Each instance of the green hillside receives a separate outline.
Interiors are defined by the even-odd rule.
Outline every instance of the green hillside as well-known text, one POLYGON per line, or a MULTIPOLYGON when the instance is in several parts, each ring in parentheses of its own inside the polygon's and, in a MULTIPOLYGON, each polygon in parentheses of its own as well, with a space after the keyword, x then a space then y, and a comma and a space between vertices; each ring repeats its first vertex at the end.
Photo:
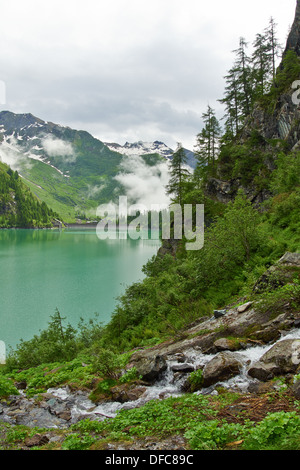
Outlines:
POLYGON ((7 228, 15 227, 26 228, 30 228, 51 227, 53 218, 57 217, 57 214, 48 207, 45 202, 41 202, 33 195, 29 189, 23 182, 17 171, 14 171, 6 165, 0 162, 0 228, 7 228))
POLYGON ((3 110, 0 114, 0 159, 5 162, 11 162, 11 166, 17 169, 24 179, 24 183, 38 196, 40 200, 45 202, 55 211, 59 212, 66 223, 74 220, 79 216, 95 217, 95 209, 99 204, 107 202, 117 197, 120 185, 114 178, 120 171, 119 166, 122 160, 122 155, 112 151, 99 140, 95 138, 87 132, 74 130, 70 128, 43 121, 30 114, 16 114, 3 110))

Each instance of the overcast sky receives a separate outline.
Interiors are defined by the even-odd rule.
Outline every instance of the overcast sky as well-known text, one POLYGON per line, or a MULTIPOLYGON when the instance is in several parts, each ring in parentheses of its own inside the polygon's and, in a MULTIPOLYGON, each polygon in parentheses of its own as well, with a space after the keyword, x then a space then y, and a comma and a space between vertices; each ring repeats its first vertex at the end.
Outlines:
POLYGON ((201 116, 208 104, 215 108, 220 118, 223 114, 217 99, 222 98, 224 89, 224 76, 232 65, 234 57, 232 50, 237 48, 241 35, 252 44, 256 34, 265 30, 272 15, 278 26, 278 37, 284 46, 288 31, 294 19, 296 0, 226 0, 52 0, 48 2, 37 0, 1 0, 1 46, 0 79, 6 83, 6 104, 0 107, 18 113, 31 113, 42 119, 78 129, 86 130, 104 142, 116 142, 122 144, 139 140, 150 141, 161 140, 174 149, 179 141, 187 148, 193 150, 197 133, 202 129, 201 116))

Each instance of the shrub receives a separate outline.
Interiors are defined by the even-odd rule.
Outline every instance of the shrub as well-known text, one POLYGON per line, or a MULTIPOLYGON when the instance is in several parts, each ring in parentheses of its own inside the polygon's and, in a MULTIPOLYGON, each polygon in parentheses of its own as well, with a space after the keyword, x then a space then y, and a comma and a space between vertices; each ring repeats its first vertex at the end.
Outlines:
POLYGON ((185 433, 185 437, 189 440, 190 445, 193 450, 216 450, 223 449, 226 444, 238 439, 242 439, 247 430, 247 426, 239 424, 231 424, 224 421, 221 422, 217 420, 212 420, 207 422, 201 422, 185 433))
POLYGON ((3 377, 0 376, 0 397, 4 397, 3 398, 10 396, 8 395, 18 395, 19 393, 17 389, 9 378, 3 377))
POLYGON ((291 440, 293 446, 297 437, 299 442, 300 436, 300 416, 295 412, 288 412, 280 411, 282 412, 270 413, 258 424, 253 428, 249 430, 249 434, 244 441, 243 447, 247 450, 274 450, 288 447, 288 441, 291 440))
POLYGON ((191 391, 193 392, 201 388, 203 380, 203 371, 200 369, 195 371, 190 374, 188 380, 191 386, 191 391))

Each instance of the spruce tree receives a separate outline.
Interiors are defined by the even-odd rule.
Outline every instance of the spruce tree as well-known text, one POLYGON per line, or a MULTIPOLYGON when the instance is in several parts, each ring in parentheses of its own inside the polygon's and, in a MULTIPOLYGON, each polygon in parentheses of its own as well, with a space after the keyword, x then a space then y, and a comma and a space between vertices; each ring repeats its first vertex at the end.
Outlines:
POLYGON ((267 39, 268 48, 269 50, 269 54, 271 59, 271 63, 272 77, 274 81, 276 74, 276 58, 280 57, 280 55, 282 52, 282 47, 278 40, 276 36, 277 32, 276 29, 277 25, 272 17, 271 17, 269 22, 269 26, 266 28, 264 32, 267 39))
POLYGON ((215 111, 208 105, 207 111, 201 115, 204 123, 202 131, 197 136, 197 141, 195 149, 195 155, 197 162, 197 166, 195 172, 198 178, 199 177, 205 178, 208 174, 215 176, 215 164, 219 150, 219 141, 221 134, 221 127, 215 115, 215 111))
POLYGON ((176 151, 173 155, 171 163, 170 177, 169 183, 166 188, 167 195, 174 195, 174 202, 181 204, 183 203, 183 196, 186 182, 190 176, 190 173, 186 166, 187 164, 187 157, 185 152, 181 144, 179 143, 176 151))
POLYGON ((225 77, 226 83, 224 98, 219 100, 223 104, 225 105, 225 116, 226 120, 225 125, 227 131, 232 133, 232 135, 236 135, 242 126, 245 119, 250 113, 252 109, 254 95, 253 88, 253 78, 251 64, 251 60, 246 51, 248 44, 242 36, 239 43, 239 48, 233 51, 237 55, 233 66, 225 77))

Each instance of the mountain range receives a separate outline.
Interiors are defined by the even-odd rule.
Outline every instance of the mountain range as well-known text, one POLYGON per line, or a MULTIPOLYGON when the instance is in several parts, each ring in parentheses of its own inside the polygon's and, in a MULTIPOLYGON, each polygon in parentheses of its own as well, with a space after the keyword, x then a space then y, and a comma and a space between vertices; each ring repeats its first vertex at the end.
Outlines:
MULTIPOLYGON (((123 195, 126 188, 118 176, 135 171, 124 164, 125 159, 131 157, 146 168, 169 162, 172 158, 173 150, 163 143, 158 141, 147 143, 143 142, 127 143, 123 146, 115 143, 104 143, 87 132, 45 121, 29 113, 25 114, 16 114, 9 111, 1 111, 0 116, 0 160, 10 166, 13 170, 17 170, 24 182, 38 198, 59 214, 64 221, 73 221, 77 218, 95 217, 95 211, 99 204, 116 200, 119 195, 123 195)), ((186 149, 189 166, 194 167, 194 153, 186 149)), ((155 175, 157 179, 161 171, 161 167, 155 175)))

